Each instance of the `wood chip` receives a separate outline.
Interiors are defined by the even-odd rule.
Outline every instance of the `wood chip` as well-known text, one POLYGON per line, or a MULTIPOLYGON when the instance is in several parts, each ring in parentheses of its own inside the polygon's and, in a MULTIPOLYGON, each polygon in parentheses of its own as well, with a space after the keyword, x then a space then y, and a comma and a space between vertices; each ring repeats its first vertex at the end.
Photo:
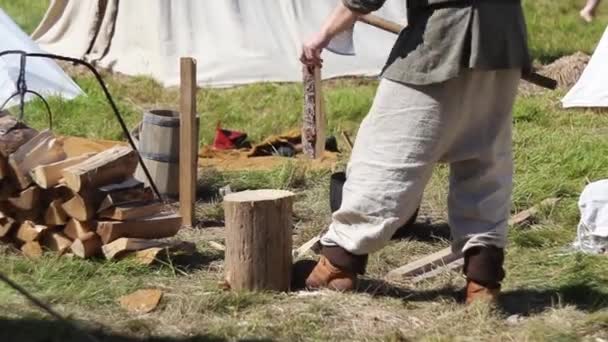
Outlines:
POLYGON ((161 290, 155 289, 142 289, 144 290, 139 290, 133 293, 119 298, 120 305, 126 310, 132 313, 139 314, 143 314, 151 312, 157 307, 161 299, 163 294, 161 290))

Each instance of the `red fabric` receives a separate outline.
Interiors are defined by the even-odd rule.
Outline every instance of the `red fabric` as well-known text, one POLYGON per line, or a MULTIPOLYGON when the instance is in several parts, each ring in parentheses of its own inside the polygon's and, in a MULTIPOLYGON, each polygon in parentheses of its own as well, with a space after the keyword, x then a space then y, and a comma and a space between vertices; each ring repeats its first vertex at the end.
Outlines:
POLYGON ((213 145, 213 148, 221 150, 234 149, 238 147, 237 145, 244 140, 247 136, 246 134, 241 132, 222 129, 219 123, 216 129, 216 133, 213 145))

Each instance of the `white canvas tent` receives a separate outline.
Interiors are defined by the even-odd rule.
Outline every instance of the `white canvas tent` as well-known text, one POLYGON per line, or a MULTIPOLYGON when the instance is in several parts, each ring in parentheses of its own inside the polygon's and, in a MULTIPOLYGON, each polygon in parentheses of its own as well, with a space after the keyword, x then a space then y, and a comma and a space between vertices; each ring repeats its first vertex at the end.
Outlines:
MULTIPOLYGON (((44 19, 32 36, 43 48, 50 52, 89 60, 127 75, 150 75, 165 85, 177 85, 179 77, 179 57, 192 56, 198 60, 198 77, 200 85, 215 86, 227 86, 267 81, 292 82, 301 80, 301 67, 297 56, 303 39, 320 26, 338 0, 125 0, 53 0, 44 19)), ((356 57, 325 53, 324 78, 359 75, 374 76, 379 74, 396 36, 359 23, 355 30, 356 57)), ((394 21, 406 23, 405 0, 389 0, 378 14, 394 21)))
POLYGON ((608 107, 608 28, 607 28, 590 61, 580 78, 573 88, 567 94, 562 101, 564 108, 581 107, 608 107))
MULTIPOLYGON (((67 99, 71 99, 81 94, 81 90, 63 71, 56 63, 51 60, 36 58, 28 58, 25 77, 28 89, 35 91, 44 96, 58 95, 67 99)), ((28 35, 24 33, 2 9, 0 11, 0 51, 19 50, 31 53, 42 53, 40 49, 31 39, 28 35)), ((7 55, 0 58, 0 105, 7 100, 17 91, 16 82, 19 77, 20 71, 20 55, 7 55)), ((8 105, 16 104, 18 99, 14 98, 8 105)), ((25 100, 31 99, 31 94, 25 100)))

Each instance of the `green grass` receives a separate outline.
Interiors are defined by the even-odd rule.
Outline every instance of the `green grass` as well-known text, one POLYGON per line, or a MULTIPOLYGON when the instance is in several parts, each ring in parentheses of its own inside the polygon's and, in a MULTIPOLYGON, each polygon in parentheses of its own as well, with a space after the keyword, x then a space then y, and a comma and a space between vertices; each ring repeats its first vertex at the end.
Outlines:
POLYGON ((0 8, 6 12, 25 32, 30 33, 36 28, 42 19, 48 6, 49 2, 48 0, 4 0, 0 2, 0 8))

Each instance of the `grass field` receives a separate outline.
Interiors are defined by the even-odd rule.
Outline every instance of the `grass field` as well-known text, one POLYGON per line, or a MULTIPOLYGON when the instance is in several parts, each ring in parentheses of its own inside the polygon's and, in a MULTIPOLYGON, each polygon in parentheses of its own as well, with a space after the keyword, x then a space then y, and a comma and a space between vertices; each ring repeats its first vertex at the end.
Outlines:
MULTIPOLYGON (((140 341, 154 337, 159 341, 255 340, 466 341, 603 341, 608 339, 608 260, 603 256, 589 256, 568 252, 568 245, 573 241, 578 220, 577 197, 589 181, 608 178, 608 116, 592 111, 569 111, 558 108, 563 91, 519 97, 514 112, 516 174, 513 212, 529 207, 545 198, 559 196, 563 200, 554 208, 543 210, 534 224, 511 228, 506 265, 508 275, 499 307, 465 307, 459 303, 462 278, 458 273, 449 273, 416 285, 408 281, 389 284, 377 282, 388 270, 448 245, 445 221, 447 168, 438 167, 425 194, 424 211, 416 230, 424 233, 393 243, 371 257, 368 277, 358 293, 276 294, 230 293, 217 289, 223 273, 222 253, 213 250, 207 241, 222 241, 222 229, 204 228, 181 232, 179 237, 196 242, 199 252, 195 258, 147 269, 128 260, 113 262, 71 260, 49 256, 34 262, 8 250, 1 251, 1 271, 107 341, 140 341), (165 294, 160 309, 146 315, 134 316, 120 309, 117 297, 145 287, 161 288, 165 294)), ((209 142, 218 119, 228 127, 248 131, 254 140, 298 126, 301 109, 301 88, 297 85, 262 84, 225 90, 202 89, 197 102, 202 114, 201 141, 209 142)), ((311 171, 291 164, 268 172, 224 172, 203 169, 200 183, 204 189, 216 189, 229 183, 235 190, 266 187, 289 189, 297 193, 295 239, 296 246, 325 227, 329 219, 327 196, 329 170, 311 171)), ((578 18, 579 3, 566 0, 525 0, 533 53, 538 61, 545 62, 578 50, 592 51, 608 22, 608 6, 602 5, 603 13, 593 25, 584 25, 578 18)), ((83 341, 82 335, 49 319, 8 288, 0 284, 0 341, 83 341)), ((74 75, 89 96, 70 102, 53 99, 51 103, 56 117, 56 130, 61 133, 112 139, 120 138, 118 127, 91 78, 74 75)), ((326 93, 331 131, 346 130, 354 135, 374 96, 375 81, 328 81, 326 93)), ((164 89, 149 78, 105 75, 131 127, 136 124, 143 109, 175 105, 176 90, 164 89)), ((35 27, 44 10, 43 1, 0 0, 0 5, 28 30, 35 27)), ((199 219, 220 220, 224 217, 218 199, 198 203, 199 219)), ((40 103, 28 107, 28 121, 41 128, 46 124, 40 103)))

